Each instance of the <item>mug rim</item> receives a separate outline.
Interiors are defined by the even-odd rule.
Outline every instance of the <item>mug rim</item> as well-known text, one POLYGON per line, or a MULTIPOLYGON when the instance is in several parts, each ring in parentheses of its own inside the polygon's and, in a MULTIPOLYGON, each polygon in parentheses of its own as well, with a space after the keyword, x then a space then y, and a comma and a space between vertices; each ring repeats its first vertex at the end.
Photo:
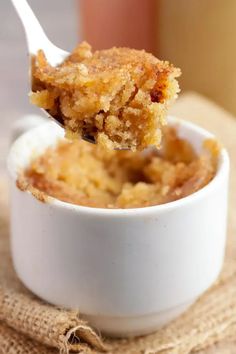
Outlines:
MULTIPOLYGON (((194 202, 207 196, 216 186, 220 182, 221 178, 224 174, 228 174, 230 162, 228 153, 226 148, 222 147, 218 159, 218 165, 216 173, 212 180, 206 185, 197 191, 185 197, 167 203, 137 208, 115 208, 117 209, 102 208, 79 205, 63 201, 51 196, 47 195, 47 199, 46 203, 52 207, 56 208, 69 210, 78 213, 88 215, 97 215, 114 217, 123 216, 138 216, 151 213, 153 212, 160 213, 182 207, 187 206, 189 203, 194 202)), ((46 122, 24 133, 14 141, 8 154, 7 161, 7 167, 8 173, 15 183, 17 179, 17 173, 12 166, 12 156, 14 153, 14 147, 19 140, 23 140, 28 136, 32 134, 36 134, 37 130, 45 129, 45 126, 53 124, 50 122, 46 122)), ((205 137, 205 139, 210 138, 216 138, 214 134, 196 124, 174 116, 168 115, 168 121, 172 124, 177 124, 185 126, 186 128, 195 132, 205 137)), ((26 192, 39 202, 41 202, 28 190, 23 192, 26 192)))

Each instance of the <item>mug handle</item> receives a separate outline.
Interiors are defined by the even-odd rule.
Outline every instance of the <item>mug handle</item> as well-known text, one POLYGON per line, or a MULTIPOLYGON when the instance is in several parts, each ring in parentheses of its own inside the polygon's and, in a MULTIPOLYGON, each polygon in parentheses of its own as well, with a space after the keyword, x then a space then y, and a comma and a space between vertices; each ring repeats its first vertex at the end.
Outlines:
POLYGON ((40 125, 41 124, 45 123, 49 120, 45 117, 39 116, 40 115, 31 114, 30 115, 26 115, 14 122, 11 129, 10 140, 12 144, 19 136, 32 129, 40 125))

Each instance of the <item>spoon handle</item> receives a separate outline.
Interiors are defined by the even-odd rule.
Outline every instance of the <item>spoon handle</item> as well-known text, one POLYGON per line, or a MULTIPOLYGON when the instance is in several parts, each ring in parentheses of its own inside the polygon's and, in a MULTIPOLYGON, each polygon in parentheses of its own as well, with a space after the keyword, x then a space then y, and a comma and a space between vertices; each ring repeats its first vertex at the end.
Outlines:
POLYGON ((20 18, 24 28, 27 40, 29 54, 36 54, 38 50, 39 49, 51 44, 51 43, 47 37, 39 22, 26 0, 11 0, 20 18))

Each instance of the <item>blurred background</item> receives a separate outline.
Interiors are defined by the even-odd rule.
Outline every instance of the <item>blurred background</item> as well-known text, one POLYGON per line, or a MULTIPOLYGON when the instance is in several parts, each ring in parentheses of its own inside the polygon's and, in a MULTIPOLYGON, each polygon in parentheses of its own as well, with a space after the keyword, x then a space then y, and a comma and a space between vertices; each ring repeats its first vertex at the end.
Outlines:
MULTIPOLYGON (((112 46, 128 46, 140 49, 145 49, 152 52, 162 59, 167 59, 182 69, 181 87, 182 91, 193 90, 210 98, 236 115, 236 73, 235 69, 236 55, 234 40, 236 33, 236 0, 117 0, 52 0, 48 1, 28 0, 50 39, 58 46, 69 51, 81 40, 87 40, 95 49, 108 48, 112 46)), ((1 54, 0 59, 1 73, 0 90, 1 96, 0 165, 3 161, 8 147, 8 139, 12 122, 27 113, 40 112, 28 103, 28 63, 26 43, 22 26, 9 0, 0 0, 0 36, 1 54)))

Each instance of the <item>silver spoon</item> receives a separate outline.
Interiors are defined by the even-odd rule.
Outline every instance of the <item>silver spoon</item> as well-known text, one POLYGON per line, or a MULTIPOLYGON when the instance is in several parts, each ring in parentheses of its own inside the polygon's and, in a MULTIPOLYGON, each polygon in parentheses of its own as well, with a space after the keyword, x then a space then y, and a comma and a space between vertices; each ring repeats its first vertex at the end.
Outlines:
MULTIPOLYGON (((45 54, 47 59, 51 66, 55 66, 63 62, 64 60, 69 54, 68 52, 61 49, 56 46, 49 40, 41 26, 38 20, 26 0, 11 0, 20 18, 24 28, 27 41, 28 51, 30 59, 37 54, 38 50, 42 49, 45 54)), ((64 128, 63 122, 59 121, 58 122, 58 118, 51 116, 47 110, 41 109, 47 116, 55 121, 59 125, 64 128)), ((95 143, 94 138, 86 135, 82 136, 82 138, 87 141, 91 143, 95 143)), ((30 69, 30 75, 31 73, 31 67, 30 69)))

